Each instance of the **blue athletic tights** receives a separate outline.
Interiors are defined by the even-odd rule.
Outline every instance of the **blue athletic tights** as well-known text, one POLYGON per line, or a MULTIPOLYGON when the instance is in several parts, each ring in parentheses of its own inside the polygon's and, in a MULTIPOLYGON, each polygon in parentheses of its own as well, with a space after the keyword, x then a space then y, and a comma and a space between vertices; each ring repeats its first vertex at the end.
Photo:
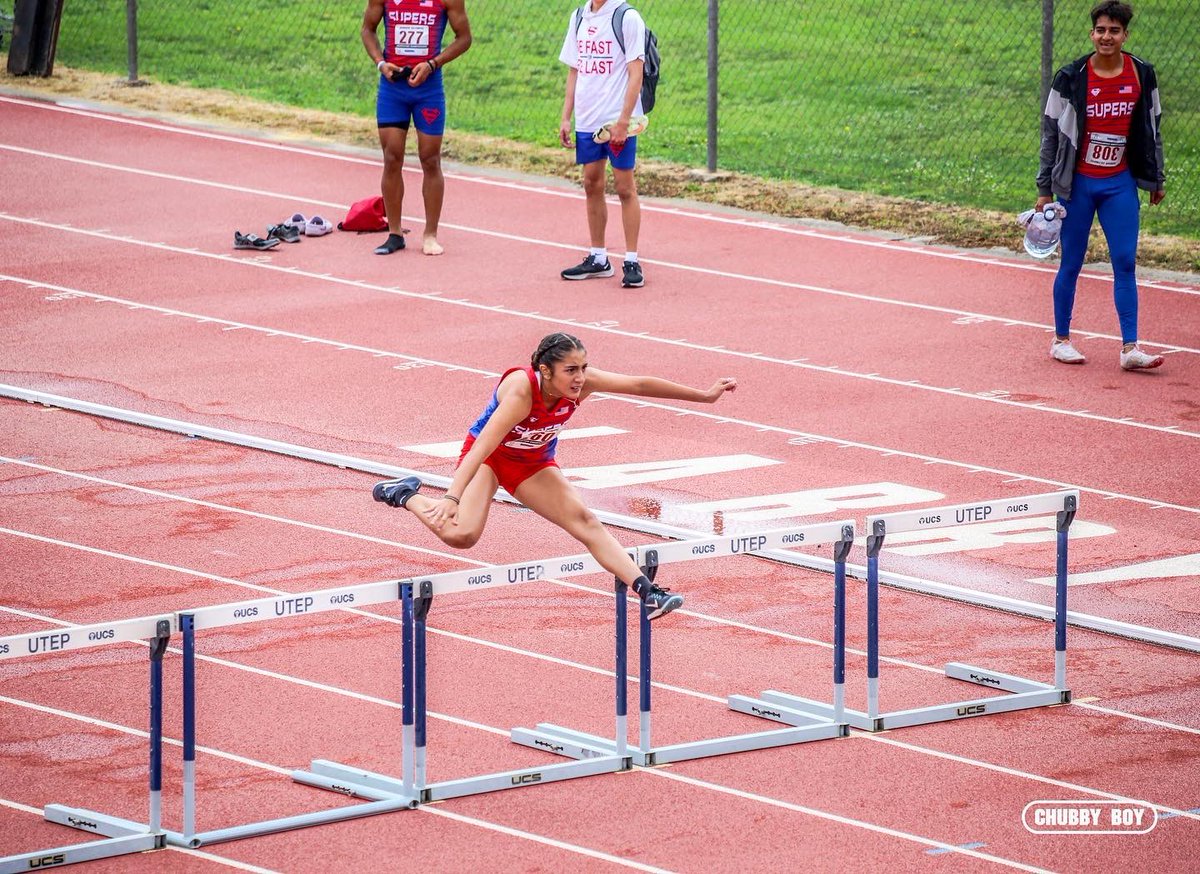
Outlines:
POLYGON ((1098 216, 1109 247, 1114 278, 1113 294, 1124 344, 1137 341, 1138 296, 1135 274, 1136 251, 1138 239, 1140 203, 1131 172, 1125 171, 1109 178, 1093 178, 1076 173, 1073 179, 1071 199, 1062 201, 1067 211, 1061 231, 1061 263, 1053 287, 1053 297, 1056 335, 1069 336, 1077 279, 1083 264, 1094 216, 1098 216))

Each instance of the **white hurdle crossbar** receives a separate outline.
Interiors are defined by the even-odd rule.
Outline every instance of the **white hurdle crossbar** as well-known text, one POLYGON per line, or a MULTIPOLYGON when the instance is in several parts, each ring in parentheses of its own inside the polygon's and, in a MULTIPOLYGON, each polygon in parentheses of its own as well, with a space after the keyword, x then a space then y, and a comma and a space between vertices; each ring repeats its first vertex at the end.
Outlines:
MULTIPOLYGON (((847 709, 844 716, 852 727, 872 732, 1011 711, 1069 703, 1072 695, 1066 684, 1066 634, 1068 531, 1078 509, 1079 491, 1073 490, 867 517, 867 559, 867 712, 847 709), (879 582, 878 559, 885 537, 889 534, 1048 514, 1056 516, 1057 547, 1056 570, 1054 683, 1045 683, 957 662, 946 664, 945 672, 948 677, 1011 693, 1005 696, 980 698, 886 713, 879 712, 879 582)), ((772 693, 766 700, 812 715, 829 715, 828 705, 813 700, 772 693)))
POLYGON ((0 661, 52 652, 62 652, 121 642, 150 640, 149 701, 149 824, 135 824, 99 813, 53 804, 44 808, 45 820, 107 837, 98 840, 22 854, 0 857, 0 874, 7 874, 126 855, 165 847, 165 835, 161 828, 162 746, 162 659, 175 624, 172 614, 35 632, 0 638, 0 661))
MULTIPOLYGON (((663 564, 741 554, 755 554, 765 550, 835 544, 834 653, 834 699, 829 716, 797 714, 787 728, 728 736, 654 747, 651 738, 651 625, 644 604, 640 610, 639 743, 629 754, 636 765, 649 766, 844 736, 849 732, 842 717, 844 673, 844 608, 845 560, 855 533, 851 520, 800 527, 684 541, 639 548, 635 559, 652 581, 663 564)), ((624 723, 619 721, 617 738, 613 740, 548 723, 538 724, 535 729, 514 728, 511 735, 513 742, 585 761, 595 757, 612 755, 626 746, 624 723)), ((779 708, 748 697, 729 696, 728 707, 754 716, 779 714, 779 708)), ((622 669, 618 687, 618 713, 624 713, 625 679, 622 669)), ((617 639, 619 649, 624 646, 624 618, 618 613, 617 639)), ((617 581, 617 604, 625 602, 625 585, 617 581)))

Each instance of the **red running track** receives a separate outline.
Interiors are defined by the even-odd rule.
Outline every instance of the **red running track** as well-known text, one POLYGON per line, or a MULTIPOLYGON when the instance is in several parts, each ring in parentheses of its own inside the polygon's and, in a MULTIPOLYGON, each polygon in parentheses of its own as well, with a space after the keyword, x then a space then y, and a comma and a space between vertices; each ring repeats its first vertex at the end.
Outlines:
MULTIPOLYGON (((1071 487, 1084 489, 1072 560, 1071 608, 1196 635, 1197 474, 1195 470, 1198 288, 1163 281, 1142 287, 1143 338, 1173 352, 1158 374, 1124 374, 1115 365, 1114 319, 1103 278, 1084 280, 1076 322, 1094 359, 1084 368, 1057 367, 1044 354, 1050 273, 1024 262, 654 203, 645 215, 648 286, 635 294, 598 281, 564 288, 555 271, 574 257, 583 219, 578 194, 550 183, 456 172, 448 181, 443 258, 368 256, 372 238, 337 234, 257 256, 229 251, 229 235, 300 211, 338 218, 346 203, 378 184, 375 157, 299 150, 2 98, 0 275, 3 382, 445 474, 453 463, 417 447, 459 438, 495 379, 553 325, 572 325, 601 367, 655 371, 695 384, 735 372, 743 389, 714 409, 596 399, 579 413, 580 425, 617 432, 563 443, 562 459, 596 507, 702 529, 773 526, 1071 487), (600 482, 611 466, 739 456, 702 474, 600 482), (778 495, 837 489, 835 502, 773 511, 778 495)), ((645 865, 672 870, 936 865, 1092 869, 1136 862, 1184 871, 1197 815, 1170 816, 1142 839, 1031 835, 1020 824, 1020 808, 1036 798, 1126 796, 1185 812, 1200 805, 1196 656, 1073 631, 1069 673, 1077 705, 729 757, 450 802, 420 811, 229 844, 173 864, 212 868, 225 859, 281 870, 323 870, 370 846, 378 858, 454 868, 645 865)), ((515 508, 496 506, 486 539, 468 555, 443 549, 402 515, 370 503, 368 476, 5 400, 0 403, 0 542, 17 582, 0 600, 0 634, 151 613, 529 557, 570 553, 579 545, 515 508)), ((394 609, 211 632, 201 642, 201 828, 337 805, 280 773, 321 756, 394 772, 399 761, 394 609)), ((438 603, 431 620, 431 778, 537 764, 539 754, 507 743, 507 728, 544 719, 611 732, 607 585, 585 577, 577 588, 546 583, 438 603)), ((656 640, 656 740, 664 743, 761 727, 724 707, 723 695, 774 687, 822 697, 828 692, 829 578, 748 559, 666 569, 689 603, 656 640)), ((1 670, 0 847, 20 851, 74 839, 29 811, 57 801, 142 816, 143 648, 123 645, 72 656, 6 663, 1 670)), ((1046 625, 887 590, 883 596, 885 710, 955 698, 939 666, 956 659, 1043 678, 1051 669, 1046 625)), ((885 568, 1047 603, 1054 548, 1045 525, 985 542, 889 544, 885 568)), ((862 589, 850 584, 850 704, 862 705, 862 589)), ((178 799, 168 790, 166 821, 178 821, 178 799)))

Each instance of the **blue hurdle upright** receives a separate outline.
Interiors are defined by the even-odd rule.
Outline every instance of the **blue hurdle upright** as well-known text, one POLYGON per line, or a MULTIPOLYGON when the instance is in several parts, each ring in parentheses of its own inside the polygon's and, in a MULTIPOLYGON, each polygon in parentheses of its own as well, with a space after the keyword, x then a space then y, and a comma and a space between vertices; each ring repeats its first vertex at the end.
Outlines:
MULTIPOLYGON (((400 778, 326 760, 313 760, 309 771, 297 771, 292 776, 298 782, 372 800, 409 796, 423 803, 631 769, 631 759, 623 744, 617 744, 610 753, 575 762, 547 764, 431 783, 427 782, 426 695, 426 619, 434 596, 557 578, 606 572, 589 553, 546 560, 470 569, 401 581, 405 594, 402 657, 404 747, 407 753, 400 778)), ((616 724, 617 737, 624 738, 626 719, 622 682, 626 672, 624 640, 617 640, 614 672, 617 679, 616 724)), ((618 597, 616 607, 617 625, 624 628, 626 603, 618 597)))
MULTIPOLYGON (((883 730, 1068 703, 1072 695, 1066 684, 1066 639, 1068 531, 1078 509, 1079 492, 1067 491, 868 517, 866 606, 867 610, 867 712, 845 709, 845 717, 852 727, 873 732, 883 730), (1057 531, 1054 683, 1044 683, 959 662, 946 664, 945 676, 1012 694, 973 699, 885 713, 879 712, 879 650, 878 559, 885 537, 889 534, 1040 515, 1055 514, 1057 531)), ((768 702, 812 716, 830 716, 831 710, 825 703, 772 691, 761 696, 768 702)), ((787 718, 770 717, 788 723, 787 718)))
MULTIPOLYGON (((639 719, 639 743, 630 753, 635 764, 649 766, 844 736, 849 732, 842 715, 844 696, 844 613, 845 561, 855 533, 851 520, 796 528, 756 532, 742 536, 724 536, 638 548, 635 559, 652 580, 661 566, 668 563, 739 554, 753 554, 765 550, 834 544, 835 594, 833 609, 833 698, 828 715, 792 713, 789 727, 654 747, 651 735, 652 643, 651 626, 644 604, 640 612, 639 719)), ((513 742, 584 760, 614 753, 614 740, 548 723, 540 723, 533 729, 517 728, 512 731, 513 742)), ((755 716, 781 715, 779 706, 746 696, 736 695, 728 697, 729 708, 755 716)), ((617 631, 618 648, 624 645, 624 626, 619 615, 617 631)), ((617 604, 626 601, 625 586, 617 580, 617 604)), ((618 696, 624 700, 624 680, 618 686, 618 696)), ((625 742, 619 728, 617 743, 625 742)))
POLYGON ((0 638, 0 660, 53 652, 69 651, 118 642, 149 640, 149 825, 133 823, 100 813, 54 804, 45 807, 44 816, 47 821, 107 837, 99 840, 15 855, 0 857, 0 874, 8 874, 126 855, 165 847, 165 835, 161 827, 162 750, 162 661, 174 624, 174 616, 163 615, 0 638))

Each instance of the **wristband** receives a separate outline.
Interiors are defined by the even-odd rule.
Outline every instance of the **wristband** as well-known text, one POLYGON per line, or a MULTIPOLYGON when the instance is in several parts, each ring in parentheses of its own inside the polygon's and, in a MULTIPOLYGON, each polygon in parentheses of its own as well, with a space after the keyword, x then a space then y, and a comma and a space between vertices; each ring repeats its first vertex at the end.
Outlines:
POLYGON ((436 61, 436 60, 431 58, 426 61, 431 67, 431 72, 435 72, 440 66, 436 61))
POLYGON ((383 59, 379 60, 376 65, 377 66, 377 70, 381 71, 383 65, 387 62, 383 59))
POLYGON ((453 501, 457 505, 461 504, 459 498, 453 496, 448 494, 444 495, 445 499, 453 501))

